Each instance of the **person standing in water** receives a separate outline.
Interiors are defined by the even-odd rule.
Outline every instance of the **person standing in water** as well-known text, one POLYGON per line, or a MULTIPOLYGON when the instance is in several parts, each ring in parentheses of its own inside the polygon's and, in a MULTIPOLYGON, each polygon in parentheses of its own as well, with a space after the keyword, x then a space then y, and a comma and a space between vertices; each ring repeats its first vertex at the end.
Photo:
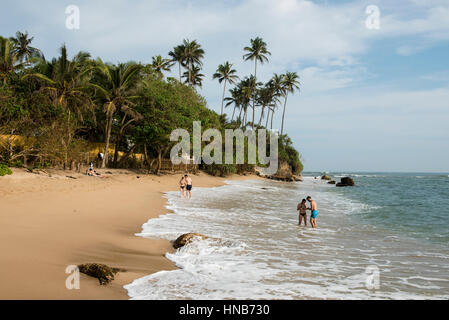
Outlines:
POLYGON ((307 208, 307 210, 311 210, 311 217, 310 221, 313 228, 315 228, 317 227, 316 223, 316 219, 318 215, 318 210, 317 205, 315 199, 314 201, 310 195, 309 197, 308 195, 307 200, 311 205, 311 207, 309 208, 307 208))
POLYGON ((307 210, 306 203, 306 199, 303 199, 301 203, 298 204, 297 209, 299 212, 299 224, 297 225, 301 226, 302 222, 303 219, 304 221, 304 225, 307 226, 307 218, 306 214, 307 210))
POLYGON ((180 182, 179 181, 180 187, 180 191, 182 199, 184 197, 185 197, 186 181, 184 176, 182 176, 180 182))
POLYGON ((190 200, 191 196, 191 192, 193 187, 193 182, 191 178, 187 175, 185 175, 186 187, 186 195, 190 200))

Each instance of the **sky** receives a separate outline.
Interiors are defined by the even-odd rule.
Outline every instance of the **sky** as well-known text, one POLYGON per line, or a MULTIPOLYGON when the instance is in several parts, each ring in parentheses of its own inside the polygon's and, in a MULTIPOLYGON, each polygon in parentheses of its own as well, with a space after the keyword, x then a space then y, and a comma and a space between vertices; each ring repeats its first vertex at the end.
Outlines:
MULTIPOLYGON (((449 172, 449 0, 371 0, 367 1, 237 0, 218 1, 196 0, 107 0, 72 1, 50 0, 35 2, 26 0, 17 0, 6 3, 0 12, 0 35, 11 36, 17 31, 27 31, 34 38, 33 45, 41 49, 48 59, 58 55, 60 46, 65 42, 71 55, 83 50, 112 63, 131 60, 149 63, 154 55, 167 57, 170 50, 184 39, 197 40, 206 51, 203 69, 206 78, 199 93, 207 99, 208 107, 219 112, 223 87, 211 77, 218 65, 227 61, 231 62, 241 78, 254 72, 254 64, 243 60, 243 49, 254 37, 262 37, 267 44, 270 52, 269 62, 258 67, 258 80, 267 82, 274 73, 297 72, 300 77, 301 89, 288 99, 285 130, 301 154, 306 171, 376 171, 449 172), (69 29, 66 25, 66 7, 76 5, 80 11, 79 29, 69 29), (378 8, 378 15, 369 8, 378 8)), ((282 111, 278 109, 274 126, 280 128, 282 111)), ((173 68, 173 76, 177 76, 177 68, 173 68)))

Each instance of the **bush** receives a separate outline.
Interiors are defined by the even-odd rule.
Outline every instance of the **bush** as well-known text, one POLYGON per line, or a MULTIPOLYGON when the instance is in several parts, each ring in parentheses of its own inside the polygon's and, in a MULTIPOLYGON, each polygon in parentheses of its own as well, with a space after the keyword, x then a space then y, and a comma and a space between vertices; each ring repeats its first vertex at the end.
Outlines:
POLYGON ((236 173, 236 167, 235 165, 227 164, 213 164, 209 165, 204 165, 203 170, 207 173, 213 176, 216 176, 225 177, 231 174, 236 173))
POLYGON ((0 164, 0 176, 11 175, 12 173, 12 172, 8 166, 4 164, 0 164))

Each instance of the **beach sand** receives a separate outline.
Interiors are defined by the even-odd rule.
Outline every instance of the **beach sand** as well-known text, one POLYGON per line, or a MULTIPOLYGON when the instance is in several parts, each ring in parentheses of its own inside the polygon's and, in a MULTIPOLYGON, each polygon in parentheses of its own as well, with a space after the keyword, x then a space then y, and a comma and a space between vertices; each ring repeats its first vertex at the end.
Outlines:
MULTIPOLYGON (((37 174, 16 168, 13 175, 0 178, 0 299, 129 299, 127 293, 123 286, 138 278, 163 270, 172 270, 176 267, 166 258, 164 254, 173 250, 169 240, 151 240, 135 236, 145 222, 168 212, 163 192, 177 190, 180 174, 159 176, 138 174, 125 170, 99 170, 103 178, 89 177, 69 171, 48 170, 37 174), (80 282, 81 290, 67 290, 65 283, 69 274, 65 273, 67 266, 84 263, 102 263, 128 270, 118 274, 113 282, 107 286, 100 286, 98 280, 81 274, 80 282)), ((201 172, 198 176, 193 175, 194 187, 211 187, 223 185, 225 180, 257 178, 256 176, 234 176, 226 178, 213 177, 201 172)))

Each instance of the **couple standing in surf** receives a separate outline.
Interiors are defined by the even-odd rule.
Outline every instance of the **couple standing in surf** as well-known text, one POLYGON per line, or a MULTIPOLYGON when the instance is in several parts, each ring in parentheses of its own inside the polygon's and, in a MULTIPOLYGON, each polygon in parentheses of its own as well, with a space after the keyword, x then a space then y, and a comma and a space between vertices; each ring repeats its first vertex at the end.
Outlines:
POLYGON ((316 201, 311 198, 313 197, 308 196, 307 198, 302 200, 302 202, 298 204, 297 209, 299 212, 299 225, 303 224, 302 223, 302 220, 304 220, 304 225, 307 226, 307 210, 311 210, 311 215, 310 222, 312 226, 312 228, 316 228, 317 227, 316 223, 316 219, 318 215, 318 210, 317 206, 316 201), (306 204, 308 200, 309 204, 310 202, 310 208, 307 208, 306 204))
POLYGON ((193 186, 193 182, 191 178, 187 175, 186 175, 181 178, 180 183, 179 181, 180 187, 181 197, 186 197, 190 199, 191 197, 191 193, 193 186))

